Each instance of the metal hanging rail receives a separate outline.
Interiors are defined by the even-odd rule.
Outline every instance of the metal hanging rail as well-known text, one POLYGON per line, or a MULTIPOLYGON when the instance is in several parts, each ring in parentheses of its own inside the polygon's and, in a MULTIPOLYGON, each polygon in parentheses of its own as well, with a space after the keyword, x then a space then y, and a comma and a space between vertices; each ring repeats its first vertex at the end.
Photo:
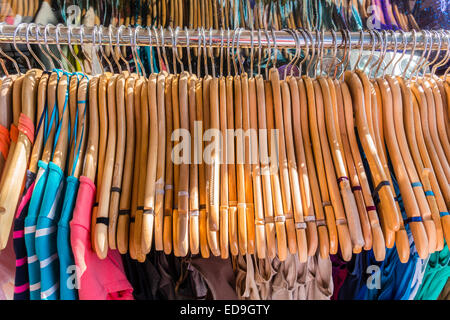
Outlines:
POLYGON ((434 49, 440 48, 444 50, 449 47, 450 30, 407 32, 392 31, 380 32, 367 31, 361 32, 338 32, 334 33, 328 32, 297 32, 297 43, 294 39, 293 31, 251 30, 240 29, 236 30, 194 30, 180 29, 176 30, 148 28, 114 27, 109 28, 100 26, 90 27, 74 26, 70 27, 49 25, 21 24, 18 27, 0 24, 0 43, 11 43, 22 44, 27 43, 68 44, 70 39, 71 45, 86 44, 119 45, 123 46, 138 45, 136 46, 162 45, 169 47, 188 47, 209 46, 216 47, 236 45, 242 48, 259 47, 265 48, 269 47, 274 48, 275 42, 277 48, 295 48, 298 43, 302 47, 320 44, 324 48, 351 46, 352 49, 361 48, 361 41, 364 49, 380 49, 382 44, 387 45, 387 49, 394 49, 397 41, 397 50, 425 49, 430 49, 430 43, 434 49))

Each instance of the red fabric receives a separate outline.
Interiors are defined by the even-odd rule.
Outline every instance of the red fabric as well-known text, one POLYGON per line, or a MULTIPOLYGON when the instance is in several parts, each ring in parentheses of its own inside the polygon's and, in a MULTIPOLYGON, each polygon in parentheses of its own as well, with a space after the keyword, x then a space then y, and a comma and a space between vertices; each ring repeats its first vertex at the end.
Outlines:
POLYGON ((78 292, 80 300, 133 300, 133 289, 126 277, 122 263, 121 257, 117 250, 109 250, 107 257, 103 260, 99 259, 96 254, 92 249, 90 240, 91 222, 91 213, 95 198, 96 188, 94 184, 89 178, 83 176, 79 178, 80 183, 73 215, 73 219, 70 223, 71 233, 71 244, 77 268, 79 288, 78 292))
POLYGON ((0 126, 0 153, 2 153, 4 159, 6 159, 9 151, 10 141, 10 137, 8 129, 1 125, 0 126))
POLYGON ((15 124, 11 124, 10 129, 10 140, 16 143, 18 138, 18 132, 19 134, 17 126, 15 124))
POLYGON ((26 135, 31 143, 32 145, 34 142, 34 132, 35 130, 33 121, 25 114, 21 112, 19 119, 18 130, 26 135))

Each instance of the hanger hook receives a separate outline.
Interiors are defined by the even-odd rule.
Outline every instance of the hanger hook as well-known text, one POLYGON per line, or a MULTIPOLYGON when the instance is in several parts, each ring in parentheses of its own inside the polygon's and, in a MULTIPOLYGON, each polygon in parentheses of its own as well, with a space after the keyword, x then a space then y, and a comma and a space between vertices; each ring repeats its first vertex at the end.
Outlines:
POLYGON ((133 45, 138 62, 141 69, 141 73, 143 74, 144 78, 147 78, 145 69, 143 64, 140 58, 140 55, 138 51, 137 40, 137 35, 140 29, 142 29, 142 27, 138 25, 134 28, 133 39, 133 45))
MULTIPOLYGON (((56 37, 57 47, 59 52, 61 56, 67 63, 70 68, 70 72, 75 72, 76 70, 76 69, 65 54, 62 52, 59 39, 60 33, 60 28, 64 26, 64 25, 60 23, 56 27, 56 34, 55 32, 56 37)), ((68 36, 69 43, 70 41, 70 36, 68 36)))
MULTIPOLYGON (((430 65, 435 65, 436 62, 439 56, 441 51, 442 43, 440 35, 436 30, 434 30, 432 31, 438 38, 439 44, 437 52, 433 60, 430 63, 429 57, 430 53, 427 58, 425 65, 423 67, 423 73, 425 76, 426 70, 430 65)), ((431 52, 432 48, 432 45, 430 48, 430 52, 431 52)), ((431 34, 431 32, 430 31, 430 36, 431 34)), ((431 76, 431 71, 430 74, 431 76)))
POLYGON ((369 57, 364 65, 362 69, 363 71, 364 73, 367 67, 370 63, 372 59, 375 49, 375 40, 373 30, 369 29, 368 30, 368 31, 370 35, 370 43, 372 46, 371 51, 369 57))
POLYGON ((31 69, 31 65, 29 60, 27 56, 18 48, 16 42, 16 38, 17 34, 20 29, 21 28, 27 25, 26 23, 20 23, 15 29, 13 39, 13 45, 16 51, 25 59, 27 66, 28 69, 31 69))
MULTIPOLYGON (((86 73, 82 62, 81 59, 79 59, 78 55, 75 53, 71 42, 71 35, 73 26, 69 24, 68 29, 68 33, 67 35, 68 39, 68 43, 69 49, 72 55, 80 66, 81 69, 83 74, 85 74, 86 73)), ((76 67, 75 70, 76 72, 76 67)))
POLYGON ((270 39, 267 28, 264 29, 264 30, 267 43, 267 53, 268 55, 266 67, 265 69, 266 77, 267 81, 269 78, 268 73, 268 69, 269 59, 271 59, 271 48, 270 39))
POLYGON ((378 32, 378 34, 380 38, 380 44, 381 46, 380 51, 380 55, 378 61, 373 65, 376 66, 374 77, 377 77, 378 74, 382 63, 384 59, 387 49, 387 31, 385 30, 383 30, 383 36, 382 38, 381 33, 378 32))
POLYGON ((244 28, 239 28, 238 31, 237 42, 236 46, 237 45, 236 53, 240 68, 240 74, 245 73, 245 69, 244 69, 240 53, 240 36, 243 29, 244 28))
MULTIPOLYGON (((305 46, 304 55, 303 59, 299 62, 299 75, 301 78, 302 72, 302 66, 305 61, 309 58, 309 46, 307 34, 304 30, 305 29, 300 29, 299 32, 301 33, 304 40, 305 46)), ((294 31, 297 32, 297 31, 298 30, 294 31)), ((299 37, 298 38, 299 40, 299 37)))
POLYGON ((425 70, 421 68, 423 67, 424 69, 427 65, 427 60, 428 60, 431 53, 433 44, 433 40, 431 36, 431 32, 427 31, 428 30, 423 30, 422 33, 424 34, 425 42, 424 49, 422 50, 422 54, 419 59, 415 66, 411 72, 411 78, 417 77, 418 74, 421 69, 425 70), (428 39, 430 39, 430 47, 428 48, 428 39), (428 54, 426 55, 427 51, 428 50, 428 54))
POLYGON ((121 25, 117 31, 116 40, 116 48, 117 52, 119 55, 119 59, 123 61, 125 63, 128 73, 131 74, 131 69, 127 60, 123 55, 121 50, 120 47, 120 38, 125 27, 124 25, 121 25))
MULTIPOLYGON (((5 53, 1 47, 0 48, 0 54, 4 56, 6 58, 13 63, 14 67, 16 70, 17 74, 21 74, 19 67, 16 61, 5 53)), ((3 27, 5 24, 5 22, 1 22, 3 23, 0 23, 1 29, 1 33, 3 33, 3 27)))
POLYGON ((207 50, 206 45, 207 47, 206 40, 206 36, 204 27, 202 27, 201 30, 201 35, 203 39, 203 53, 204 65, 205 75, 207 76, 209 75, 208 64, 208 57, 207 50))
MULTIPOLYGON (((166 48, 165 42, 164 31, 163 27, 161 25, 160 29, 161 41, 160 43, 163 55, 164 63, 168 73, 170 73, 170 68, 169 66, 165 48, 166 48)), ((156 33, 156 29, 154 26, 155 30, 155 35, 156 33)))
POLYGON ((433 69, 432 67, 431 74, 433 78, 435 75, 436 70, 447 63, 450 57, 450 40, 449 33, 447 33, 443 30, 440 30, 443 38, 445 36, 447 39, 447 49, 445 54, 442 60, 438 63, 434 64, 433 69))
MULTIPOLYGON (((377 45, 379 41, 379 45, 377 46, 379 49, 379 53, 378 57, 372 65, 369 65, 369 70, 368 72, 369 78, 372 74, 372 72, 376 66, 378 66, 383 57, 383 40, 381 34, 378 30, 375 29, 371 31, 375 34, 377 45)), ((374 74, 373 77, 374 79, 376 76, 376 74, 374 74)))
MULTIPOLYGON (((37 62, 40 66, 42 70, 46 70, 45 66, 41 60, 40 60, 32 49, 29 40, 29 36, 30 30, 33 26, 37 29, 37 25, 34 23, 29 23, 26 29, 26 42, 27 48, 33 57, 37 62)), ((35 31, 37 32, 37 30, 35 31)))
MULTIPOLYGON (((158 61, 159 69, 160 71, 163 69, 162 66, 161 61, 162 63, 161 55, 161 51, 159 42, 158 38, 158 34, 156 29, 153 25, 153 30, 155 34, 156 50, 158 61)), ((150 39, 152 37, 151 33, 152 29, 150 26, 147 27, 150 39)), ((167 72, 170 73, 170 72, 171 71, 167 72)))
POLYGON ((258 29, 258 61, 257 74, 260 75, 261 65, 262 48, 261 43, 261 29, 258 29))
POLYGON ((342 65, 343 65, 347 55, 347 37, 345 32, 342 28, 341 31, 341 36, 342 38, 340 46, 342 47, 343 46, 344 53, 343 54, 341 61, 335 65, 333 76, 333 79, 336 79, 338 67, 339 67, 342 65))
POLYGON ((272 28, 271 30, 272 36, 274 43, 274 55, 273 57, 274 59, 272 67, 276 68, 278 55, 277 38, 276 40, 275 30, 272 28))
MULTIPOLYGON (((187 27, 185 25, 184 31, 185 29, 186 41, 186 49, 187 53, 188 65, 189 74, 193 75, 192 74, 191 54, 190 41, 189 35, 189 31, 187 27)), ((223 33, 222 35, 222 46, 223 44, 223 33)))
MULTIPOLYGON (((391 76, 392 76, 395 70, 398 63, 398 62, 402 60, 406 52, 407 46, 407 39, 406 34, 401 28, 400 31, 402 34, 402 42, 404 45, 403 50, 399 58, 394 64, 393 69, 391 71, 391 76)), ((413 30, 415 33, 414 29, 413 30)))
POLYGON ((358 57, 354 67, 354 70, 358 69, 358 67, 360 60, 361 59, 364 45, 364 32, 361 28, 360 30, 360 40, 359 42, 360 48, 358 57))
POLYGON ((177 66, 177 62, 176 55, 177 50, 175 45, 174 34, 172 27, 169 25, 168 29, 171 35, 172 49, 172 64, 174 72, 174 74, 178 74, 177 66))
POLYGON ((215 78, 216 76, 215 68, 214 57, 212 51, 212 28, 210 28, 209 31, 209 55, 212 63, 211 64, 213 77, 215 78))
MULTIPOLYGON (((392 57, 388 64, 385 66, 382 75, 382 77, 385 78, 385 74, 388 68, 392 63, 395 59, 397 51, 397 46, 398 44, 396 32, 392 30, 389 30, 394 40, 394 47, 392 57)), ((387 41, 385 45, 386 47, 387 50, 387 41)))
POLYGON ((410 59, 408 61, 407 65, 403 71, 402 76, 404 78, 406 78, 406 73, 414 56, 415 51, 417 42, 417 34, 415 29, 411 30, 413 31, 414 38, 413 39, 413 47, 410 54, 410 59))
MULTIPOLYGON (((52 27, 56 27, 52 24, 47 24, 44 31, 45 44, 48 52, 53 59, 58 62, 59 65, 61 70, 63 69, 62 61, 56 56, 50 48, 49 48, 47 35, 49 34, 49 28, 52 27)), ((57 33, 55 30, 55 38, 57 37, 57 33)), ((57 39, 56 42, 58 42, 57 39)))
POLYGON ((251 41, 250 39, 251 44, 250 53, 250 71, 249 69, 250 74, 250 78, 254 77, 253 76, 253 67, 254 49, 254 37, 253 32, 254 34, 253 24, 250 32, 251 41))
POLYGON ((38 24, 39 27, 37 27, 36 32, 36 38, 35 38, 38 43, 39 47, 40 48, 42 52, 48 60, 50 65, 50 70, 51 70, 55 69, 55 65, 54 65, 52 57, 49 54, 45 47, 46 46, 43 46, 40 40, 40 28, 41 26, 44 27, 44 36, 43 34, 44 42, 45 45, 46 40, 45 30, 45 26, 41 24, 38 24))
MULTIPOLYGON (((346 57, 345 58, 345 65, 343 69, 342 75, 344 74, 348 67, 350 63, 351 54, 352 50, 352 40, 351 33, 348 29, 344 29, 344 33, 347 35, 348 45, 348 53, 346 57)), ((350 71, 351 69, 351 64, 350 66, 350 71)), ((343 60, 344 62, 344 59, 343 60)))
POLYGON ((293 57, 289 59, 287 66, 286 64, 283 73, 283 79, 286 79, 287 76, 287 72, 290 66, 294 64, 295 61, 296 63, 298 53, 297 46, 298 46, 294 33, 291 29, 282 29, 282 31, 289 33, 292 37, 295 43, 295 50, 294 55, 293 57))
MULTIPOLYGON (((120 64, 119 60, 117 57, 117 53, 112 41, 112 29, 113 25, 111 23, 108 28, 109 45, 110 45, 111 50, 111 54, 116 65, 118 67, 119 73, 122 73, 122 68, 120 64)), ((83 72, 84 74, 84 71, 83 72)))
POLYGON ((334 66, 337 56, 336 58, 337 52, 337 45, 336 34, 334 30, 332 29, 330 29, 330 31, 332 35, 332 40, 334 45, 332 57, 332 61, 329 66, 328 68, 327 75, 330 76, 333 65, 334 66))
POLYGON ((221 39, 220 52, 220 56, 219 60, 220 62, 219 69, 220 77, 223 77, 223 58, 224 40, 224 29, 222 28, 220 29, 221 33, 221 39))
POLYGON ((314 60, 316 53, 315 47, 316 45, 315 39, 310 31, 308 30, 303 29, 311 42, 311 57, 308 62, 306 69, 306 75, 312 74, 311 73, 311 66, 314 60))

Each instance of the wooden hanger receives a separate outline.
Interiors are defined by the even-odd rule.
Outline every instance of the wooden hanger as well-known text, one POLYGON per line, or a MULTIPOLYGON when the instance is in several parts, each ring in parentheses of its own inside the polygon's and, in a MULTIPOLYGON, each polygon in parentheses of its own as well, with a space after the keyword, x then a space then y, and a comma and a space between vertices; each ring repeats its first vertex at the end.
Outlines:
MULTIPOLYGON (((323 206, 326 219, 326 223, 328 231, 329 243, 329 254, 336 254, 338 250, 338 237, 335 217, 334 214, 334 209, 331 203, 328 188, 326 181, 327 180, 322 153, 322 150, 320 142, 319 132, 317 123, 316 102, 316 98, 312 80, 307 77, 303 77, 307 96, 308 106, 308 111, 309 129, 311 137, 312 149, 314 153, 315 165, 317 169, 318 185, 320 189, 321 199, 321 203, 317 205, 323 206)), ((305 135, 306 125, 303 132, 305 135)), ((345 259, 349 259, 347 256, 345 259)))
POLYGON ((157 106, 158 128, 158 135, 157 166, 155 186, 155 231, 155 250, 162 251, 164 247, 163 238, 164 203, 165 191, 164 192, 165 184, 165 161, 171 161, 171 159, 166 158, 166 121, 165 100, 165 96, 167 76, 167 72, 159 72, 157 80, 157 106))
MULTIPOLYGON (((91 229, 92 231, 96 230, 98 206, 100 192, 103 179, 104 164, 107 144, 108 126, 107 96, 107 91, 108 81, 111 76, 111 73, 106 73, 99 76, 98 87, 97 92, 98 96, 97 101, 98 105, 99 121, 99 141, 97 165, 97 171, 96 184, 97 188, 96 197, 96 202, 93 207, 92 213, 91 224, 91 229)), ((96 232, 91 232, 91 240, 92 248, 96 248, 95 247, 96 232)))
MULTIPOLYGON (((297 82, 299 90, 300 106, 301 132, 303 139, 303 145, 305 153, 307 174, 312 196, 312 202, 314 209, 315 223, 317 227, 318 237, 319 242, 318 244, 321 257, 325 259, 329 256, 330 248, 330 243, 327 225, 325 219, 321 196, 313 157, 308 120, 308 98, 312 99, 311 103, 315 103, 314 95, 306 92, 305 82, 301 77, 297 82)), ((336 229, 334 226, 334 239, 337 239, 336 229)), ((296 132, 296 126, 294 126, 294 132, 296 132)), ((308 238, 308 240, 308 246, 310 243, 308 238)), ((336 242, 334 246, 338 246, 336 242)), ((305 178, 303 182, 307 181, 305 178)))
POLYGON ((174 168, 173 161, 169 161, 172 157, 173 144, 172 139, 169 139, 173 131, 173 122, 172 99, 172 85, 173 75, 169 74, 166 79, 165 90, 164 94, 165 98, 166 124, 166 135, 167 139, 166 144, 166 158, 167 160, 165 166, 165 183, 164 206, 163 233, 163 245, 165 254, 170 254, 172 251, 172 210, 174 198, 173 194, 174 168))
POLYGON ((384 188, 383 186, 391 185, 390 184, 383 167, 379 156, 376 149, 375 143, 369 130, 369 124, 367 120, 365 108, 364 90, 361 81, 356 73, 348 71, 345 74, 345 81, 349 87, 354 108, 356 122, 359 136, 361 137, 361 143, 369 163, 373 178, 373 181, 380 199, 381 211, 386 214, 386 223, 390 230, 397 231, 400 227, 399 218, 396 213, 396 207, 393 194, 391 188, 384 188))
MULTIPOLYGON (((176 163, 180 163, 179 154, 175 153, 174 156, 175 163, 173 165, 173 172, 174 181, 172 215, 172 233, 173 249, 174 255, 178 257, 180 256, 179 249, 179 240, 177 228, 178 228, 178 211, 179 205, 178 201, 179 183, 180 165, 176 163)), ((180 129, 179 99, 179 75, 174 75, 172 82, 172 104, 173 126, 173 131, 180 129)), ((175 140, 173 144, 173 149, 177 148, 178 143, 175 140)))
POLYGON ((42 122, 41 122, 39 130, 36 135, 32 150, 28 167, 28 170, 34 173, 36 173, 38 169, 38 162, 41 158, 43 150, 44 144, 44 114, 43 116, 44 109, 47 99, 47 87, 50 76, 48 73, 43 73, 40 79, 37 91, 37 112, 36 131, 42 116, 42 122))
POLYGON ((277 136, 275 132, 274 107, 271 81, 267 79, 264 83, 266 115, 266 122, 268 134, 268 150, 270 166, 271 189, 275 216, 274 219, 277 233, 278 257, 279 261, 283 261, 287 258, 288 250, 288 238, 292 237, 287 230, 285 221, 286 221, 284 214, 280 183, 278 173, 277 150, 273 150, 277 147, 277 136))
POLYGON ((262 75, 258 75, 255 77, 256 83, 256 90, 257 104, 256 104, 257 110, 250 111, 258 116, 258 123, 254 124, 255 119, 252 118, 252 128, 259 128, 264 135, 259 135, 259 151, 260 159, 256 160, 261 163, 260 171, 262 184, 262 190, 264 214, 265 232, 267 244, 267 258, 272 259, 276 257, 277 247, 282 251, 286 252, 287 245, 286 240, 286 232, 284 222, 275 223, 274 220, 272 196, 268 148, 269 136, 267 131, 266 118, 265 91, 264 82, 262 75), (275 241, 275 234, 277 239, 275 241))
POLYGON ((275 119, 275 126, 278 131, 278 150, 273 150, 270 152, 277 152, 279 157, 279 164, 281 193, 283 201, 283 210, 286 221, 287 236, 289 252, 294 255, 297 251, 297 245, 295 228, 292 210, 290 186, 289 181, 289 174, 286 153, 282 107, 282 102, 280 81, 278 71, 275 67, 269 70, 269 77, 271 84, 273 95, 273 103, 275 119))
POLYGON ((428 100, 424 89, 419 80, 413 83, 412 90, 417 100, 417 105, 419 113, 414 119, 417 127, 422 129, 420 131, 416 130, 416 135, 417 139, 423 138, 426 148, 422 148, 423 145, 419 143, 419 148, 422 158, 425 163, 425 167, 432 168, 434 171, 439 184, 440 189, 445 200, 447 208, 450 208, 450 187, 447 180, 431 138, 428 121, 428 108, 427 106, 428 100), (417 120, 420 120, 420 127, 417 123, 417 120))
POLYGON ((11 227, 18 201, 23 188, 22 183, 24 179, 34 139, 34 128, 36 101, 41 70, 31 69, 24 76, 15 81, 13 89, 13 118, 16 118, 16 114, 20 113, 18 120, 14 119, 19 131, 17 141, 14 147, 11 143, 11 149, 12 158, 8 155, 1 187, 0 192, 0 250, 4 249, 7 245, 11 227))
MULTIPOLYGON (((348 228, 353 246, 353 252, 357 253, 361 252, 364 242, 361 226, 355 199, 351 189, 347 173, 347 168, 343 154, 342 140, 340 134, 338 119, 336 115, 337 111, 336 90, 333 82, 330 78, 326 79, 321 76, 318 80, 322 90, 325 113, 325 121, 331 153, 335 167, 336 173, 339 177, 337 180, 341 194, 345 210, 345 215, 347 219, 348 228)), ((338 235, 339 233, 339 223, 338 225, 338 235)))
POLYGON ((196 114, 196 121, 200 121, 202 125, 200 129, 197 133, 198 138, 199 152, 200 162, 198 168, 199 205, 200 215, 199 229, 200 245, 200 251, 203 258, 209 258, 210 254, 210 251, 208 243, 207 228, 208 221, 207 220, 207 214, 206 207, 207 209, 206 180, 206 166, 203 160, 203 134, 206 129, 205 125, 203 112, 204 108, 203 103, 204 103, 203 94, 204 79, 199 78, 196 83, 196 103, 197 107, 196 114))
POLYGON ((427 101, 428 110, 427 111, 428 126, 430 137, 435 149, 436 154, 438 158, 448 182, 450 180, 450 164, 447 159, 445 155, 443 147, 440 142, 436 123, 435 110, 435 102, 433 92, 432 84, 426 79, 420 81, 424 88, 427 101))
MULTIPOLYGON (((183 160, 179 166, 179 187, 176 196, 178 199, 178 220, 177 231, 179 254, 183 257, 188 254, 189 246, 189 221, 188 217, 189 211, 189 163, 187 163, 183 160)), ((188 72, 184 71, 179 75, 179 92, 178 96, 179 102, 179 110, 180 128, 188 132, 190 124, 189 119, 188 82, 189 76, 188 72)), ((183 151, 182 160, 184 155, 184 149, 183 151)))
POLYGON ((108 135, 106 145, 106 152, 103 163, 104 164, 101 183, 99 187, 98 208, 96 216, 95 233, 95 243, 94 248, 98 257, 101 259, 105 259, 108 252, 108 228, 110 221, 108 220, 109 216, 109 208, 111 193, 112 175, 113 175, 117 142, 116 101, 116 82, 118 75, 112 75, 108 80, 106 96, 107 100, 106 100, 108 123, 108 135))
POLYGON ((190 144, 191 148, 190 157, 191 162, 189 168, 189 246, 191 254, 198 254, 200 249, 199 220, 199 183, 198 178, 199 174, 198 157, 198 149, 195 148, 197 141, 195 141, 196 137, 196 126, 195 122, 197 117, 196 89, 196 85, 198 81, 197 77, 191 74, 188 81, 188 91, 189 113, 189 129, 191 136, 190 144))
MULTIPOLYGON (((249 129, 247 129, 250 134, 250 150, 248 158, 251 165, 251 173, 253 188, 254 214, 255 217, 254 224, 256 231, 256 256, 261 259, 266 258, 267 247, 266 242, 267 237, 265 233, 265 224, 262 191, 260 166, 259 161, 258 133, 257 128, 258 128, 257 109, 257 102, 256 81, 254 77, 252 77, 248 80, 249 96, 249 129)), ((274 246, 275 244, 272 239, 271 245, 274 246)), ((272 230, 272 235, 274 235, 273 228, 272 230)))
MULTIPOLYGON (((229 229, 229 213, 228 194, 229 190, 228 181, 228 149, 227 103, 227 90, 225 77, 221 76, 219 79, 219 112, 220 128, 222 137, 221 137, 220 168, 220 209, 219 207, 220 223, 219 227, 220 233, 220 243, 221 259, 228 259, 230 250, 229 229)), ((191 134, 193 131, 191 128, 191 134)))
MULTIPOLYGON (((424 143, 423 139, 417 139, 415 133, 415 128, 417 125, 414 120, 414 109, 413 105, 418 103, 412 93, 410 83, 398 78, 399 84, 401 85, 403 98, 403 118, 405 127, 404 129, 411 154, 413 160, 417 171, 423 184, 426 197, 436 229, 436 250, 438 251, 442 250, 444 244, 443 239, 443 231, 441 221, 439 214, 439 207, 444 210, 446 210, 445 203, 439 189, 434 195, 431 183, 432 179, 437 186, 436 179, 432 170, 424 167, 418 146, 419 142, 424 143)), ((421 146, 426 148, 424 144, 421 146)))
MULTIPOLYGON (((229 247, 232 256, 237 256, 239 252, 238 235, 239 234, 237 212, 238 211, 237 204, 236 166, 235 161, 235 140, 234 135, 230 137, 227 133, 227 158, 232 162, 227 164, 228 184, 228 212, 229 221, 228 225, 229 235, 229 247)), ((235 127, 234 124, 234 97, 233 93, 234 88, 233 77, 229 75, 226 78, 226 99, 227 127, 229 132, 233 132, 235 127)))
MULTIPOLYGON (((280 133, 285 136, 286 151, 287 157, 287 164, 289 172, 290 185, 292 192, 292 200, 295 225, 299 261, 303 263, 307 261, 308 253, 308 245, 306 235, 306 225, 303 214, 303 206, 301 196, 300 185, 298 177, 298 171, 294 147, 294 142, 292 126, 292 113, 291 92, 287 81, 283 80, 281 83, 282 105, 282 111, 284 128, 284 132, 280 133)), ((299 95, 298 94, 298 90, 294 91, 299 95)))
MULTIPOLYGON (((244 157, 244 150, 243 141, 236 141, 236 180, 237 194, 238 230, 238 237, 239 251, 241 255, 245 255, 248 251, 247 230, 246 208, 245 197, 245 180, 244 157)), ((234 113, 235 117, 234 121, 235 125, 235 130, 242 130, 242 89, 240 76, 236 75, 233 82, 234 86, 234 103, 235 111, 234 113)))
POLYGON ((408 174, 414 186, 413 190, 423 219, 423 223, 427 234, 428 242, 428 248, 430 254, 436 251, 437 243, 436 227, 432 218, 430 208, 424 192, 424 188, 421 183, 420 175, 416 170, 411 154, 409 150, 405 132, 404 124, 403 109, 405 104, 412 104, 411 97, 404 85, 403 80, 399 78, 397 82, 395 78, 387 77, 393 94, 400 94, 402 100, 393 101, 394 120, 397 139, 408 174))
POLYGON ((12 102, 12 95, 14 79, 17 77, 10 76, 2 79, 0 90, 0 104, 1 108, 0 113, 0 125, 4 126, 5 136, 7 135, 7 139, 9 142, 8 154, 2 154, 0 157, 0 177, 6 169, 7 159, 10 152, 12 156, 12 151, 11 143, 16 143, 11 141, 10 140, 10 126, 13 120, 12 109, 13 111, 12 102))
MULTIPOLYGON (((210 151, 212 147, 210 163, 206 165, 209 167, 208 174, 208 183, 209 191, 207 196, 209 196, 208 205, 209 210, 208 221, 208 225, 210 232, 219 233, 220 221, 219 213, 220 209, 220 148, 220 141, 218 141, 219 137, 212 135, 209 139, 210 143, 206 146, 210 151)), ((219 79, 215 77, 209 80, 209 108, 210 116, 208 128, 216 131, 220 129, 219 98, 219 79)), ((219 248, 211 248, 214 255, 221 250, 219 248)), ((218 243, 222 248, 223 244, 218 243)))
POLYGON ((248 77, 245 72, 241 74, 242 104, 242 120, 243 138, 242 142, 244 147, 244 169, 245 191, 245 200, 246 206, 245 208, 247 220, 247 253, 254 254, 256 245, 256 237, 258 237, 259 243, 263 247, 263 239, 265 239, 264 228, 257 228, 256 231, 261 233, 255 236, 255 219, 253 200, 253 190, 251 173, 252 171, 251 161, 250 138, 246 139, 246 132, 249 132, 250 126, 249 103, 249 92, 248 77))
MULTIPOLYGON (((395 164, 394 169, 404 204, 406 213, 409 219, 410 218, 418 220, 420 217, 420 213, 418 205, 412 189, 411 182, 408 176, 400 151, 395 133, 395 127, 393 117, 393 101, 400 99, 399 92, 393 90, 392 96, 388 90, 389 85, 385 79, 378 79, 383 103, 383 125, 386 142, 390 157, 395 164)), ((419 221, 412 220, 410 223, 410 227, 415 241, 417 251, 420 257, 425 258, 428 256, 428 238, 424 227, 420 219, 419 221)))
POLYGON ((136 75, 132 74, 125 80, 125 99, 126 129, 126 140, 125 159, 123 172, 122 185, 120 197, 117 227, 117 248, 120 253, 124 254, 128 252, 129 229, 131 208, 131 198, 133 186, 133 178, 135 158, 135 152, 137 148, 135 127, 136 118, 135 120, 134 92, 136 80, 136 75))
MULTIPOLYGON (((335 79, 334 84, 336 91, 336 109, 333 115, 338 118, 339 131, 340 133, 342 144, 342 153, 345 157, 346 169, 348 170, 349 180, 351 184, 351 189, 353 193, 357 207, 359 218, 364 240, 364 249, 368 250, 372 249, 372 230, 366 208, 360 182, 356 170, 352 155, 345 124, 345 117, 343 104, 344 104, 343 97, 341 89, 341 85, 339 81, 335 79)), ((384 250, 384 240, 381 243, 384 250)), ((378 252, 376 252, 376 257, 378 256, 378 252)))
MULTIPOLYGON (((289 84, 289 86, 292 99, 292 122, 290 125, 294 135, 295 149, 295 154, 298 164, 298 177, 304 221, 306 223, 307 249, 307 256, 313 256, 317 250, 318 242, 317 230, 310 186, 310 179, 308 175, 308 169, 306 161, 301 128, 300 103, 306 103, 306 96, 303 97, 303 100, 300 100, 300 92, 296 77, 288 76, 285 82, 289 84)), ((291 116, 287 113, 285 113, 285 123, 291 122, 291 116)))
POLYGON ((114 166, 111 183, 110 193, 109 210, 108 214, 109 218, 108 231, 108 247, 113 250, 117 249, 118 222, 119 218, 120 203, 122 191, 122 182, 124 170, 124 164, 126 147, 127 131, 126 106, 126 89, 127 73, 122 73, 117 76, 115 88, 116 110, 116 117, 117 121, 116 128, 116 147, 114 159, 114 166))
MULTIPOLYGON (((204 168, 205 172, 205 176, 206 204, 206 210, 207 222, 206 226, 208 243, 212 254, 215 256, 220 256, 220 250, 218 230, 211 230, 211 222, 210 224, 211 216, 211 192, 210 188, 211 174, 211 165, 205 162, 204 168)), ((210 87, 212 78, 210 75, 206 75, 203 80, 203 119, 204 131, 205 131, 211 128, 211 118, 210 114, 211 110, 210 103, 211 99, 210 94, 210 87)))
MULTIPOLYGON (((441 180, 445 180, 445 175, 439 176, 439 172, 442 168, 433 164, 432 159, 436 157, 436 153, 432 154, 428 152, 425 137, 426 130, 422 128, 421 114, 419 104, 427 103, 422 87, 416 83, 413 83, 411 87, 412 92, 414 95, 413 103, 414 131, 421 159, 424 167, 430 170, 433 174, 429 175, 428 174, 431 185, 431 190, 434 194, 439 208, 439 212, 447 212, 449 206, 448 206, 445 196, 449 190, 448 188, 448 184, 440 184, 441 180)), ((448 218, 443 217, 441 220, 445 238, 447 242, 450 235, 448 231, 448 218)), ((423 170, 417 169, 424 174, 425 169, 423 170)), ((408 125, 408 121, 406 121, 406 125, 408 125)))
MULTIPOLYGON (((135 124, 135 137, 136 144, 133 177, 133 183, 131 203, 131 212, 129 230, 129 251, 131 259, 137 260, 139 252, 135 238, 138 230, 136 223, 136 212, 137 214, 139 192, 141 191, 140 184, 141 170, 141 165, 142 133, 141 99, 141 93, 144 81, 143 77, 137 77, 134 88, 134 112, 136 121, 135 124)), ((140 243, 140 238, 138 238, 138 239, 140 243)))
POLYGON ((158 76, 156 73, 152 73, 149 78, 147 91, 149 121, 148 130, 142 132, 148 133, 142 138, 148 140, 148 150, 146 170, 145 191, 144 197, 141 244, 143 253, 146 254, 150 252, 152 243, 155 209, 155 188, 158 154, 158 117, 157 94, 157 80, 158 76))
POLYGON ((333 162, 327 139, 323 107, 323 95, 321 91, 320 85, 318 80, 314 80, 313 83, 316 106, 315 104, 316 118, 321 148, 322 149, 323 161, 326 176, 326 180, 328 187, 329 195, 334 212, 340 250, 344 260, 347 261, 351 258, 352 250, 352 245, 349 232, 347 219, 346 218, 344 208, 339 193, 339 187, 338 189, 336 174, 333 167, 333 162))
POLYGON ((134 243, 138 261, 142 263, 146 258, 146 253, 143 246, 143 239, 146 235, 143 234, 144 216, 144 210, 146 198, 146 181, 148 173, 147 170, 148 161, 149 143, 148 135, 149 129, 149 114, 148 91, 149 84, 147 79, 143 77, 143 81, 140 93, 140 109, 141 129, 140 133, 141 137, 140 142, 141 142, 140 157, 138 164, 140 166, 139 173, 138 184, 137 207, 135 218, 134 243))

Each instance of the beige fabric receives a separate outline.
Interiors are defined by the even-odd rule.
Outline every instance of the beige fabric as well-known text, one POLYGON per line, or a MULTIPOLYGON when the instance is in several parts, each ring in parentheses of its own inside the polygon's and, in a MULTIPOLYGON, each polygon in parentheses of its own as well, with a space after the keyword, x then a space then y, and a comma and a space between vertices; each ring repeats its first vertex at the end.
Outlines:
POLYGON ((245 256, 232 257, 236 275, 236 288, 239 299, 246 300, 329 300, 333 293, 332 266, 330 259, 322 259, 319 254, 308 258, 307 263, 300 263, 297 255, 288 255, 286 260, 282 262, 276 258, 272 260, 267 259, 258 259, 248 254, 245 256))

